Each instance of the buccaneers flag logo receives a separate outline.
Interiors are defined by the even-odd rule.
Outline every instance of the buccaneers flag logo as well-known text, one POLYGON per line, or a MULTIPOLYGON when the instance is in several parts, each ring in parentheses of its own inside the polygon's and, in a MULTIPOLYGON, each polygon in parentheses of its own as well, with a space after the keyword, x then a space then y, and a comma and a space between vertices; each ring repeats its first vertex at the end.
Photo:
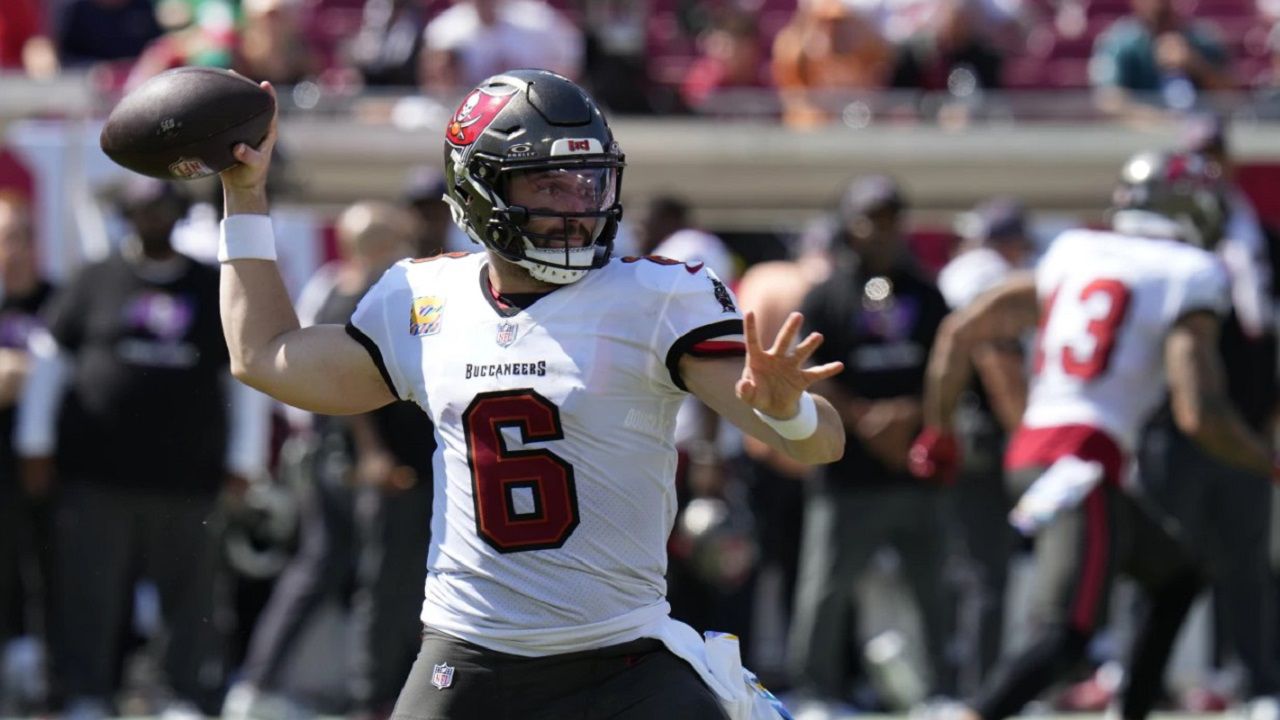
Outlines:
POLYGON ((485 129, 512 98, 514 94, 494 95, 478 88, 466 98, 453 117, 446 132, 448 142, 456 146, 465 146, 474 143, 485 129))

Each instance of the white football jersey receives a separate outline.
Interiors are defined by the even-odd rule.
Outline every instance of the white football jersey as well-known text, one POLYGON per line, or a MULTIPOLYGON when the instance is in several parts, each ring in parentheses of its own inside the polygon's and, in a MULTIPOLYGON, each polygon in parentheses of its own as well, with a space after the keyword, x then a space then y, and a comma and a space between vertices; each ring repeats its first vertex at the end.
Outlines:
POLYGON ((399 397, 419 404, 435 422, 437 440, 432 537, 422 619, 427 625, 490 649, 527 656, 571 652, 637 639, 641 628, 666 615, 666 544, 676 511, 674 423, 685 392, 676 367, 683 354, 741 353, 742 320, 730 291, 710 272, 671 261, 616 259, 577 282, 559 288, 524 309, 504 308, 492 297, 487 280, 487 254, 398 262, 366 295, 352 318, 353 335, 366 344, 399 397))
POLYGON ((1142 426, 1164 397, 1167 388, 1164 364, 1164 338, 1177 319, 1198 309, 1224 314, 1230 305, 1227 272, 1213 254, 1179 241, 1135 237, 1109 232, 1071 230, 1056 238, 1036 268, 1036 286, 1042 302, 1042 325, 1034 360, 1034 375, 1023 425, 1032 428, 1084 423, 1108 432, 1126 451, 1133 452, 1142 426))

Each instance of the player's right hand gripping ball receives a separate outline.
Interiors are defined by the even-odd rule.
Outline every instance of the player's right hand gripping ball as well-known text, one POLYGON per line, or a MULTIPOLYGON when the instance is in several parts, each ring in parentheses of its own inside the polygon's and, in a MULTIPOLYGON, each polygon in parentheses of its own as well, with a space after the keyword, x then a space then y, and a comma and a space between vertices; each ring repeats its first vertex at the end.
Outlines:
POLYGON ((920 433, 909 450, 908 465, 910 472, 917 477, 944 484, 950 484, 955 481, 960 461, 960 449, 953 434, 931 427, 926 427, 920 433))
POLYGON ((267 134, 274 111, 274 99, 254 81, 226 70, 201 67, 181 67, 155 76, 125 96, 111 112, 101 133, 100 144, 104 152, 115 162, 138 173, 165 180, 188 180, 216 174, 236 164, 232 149, 241 142, 257 148, 267 134))

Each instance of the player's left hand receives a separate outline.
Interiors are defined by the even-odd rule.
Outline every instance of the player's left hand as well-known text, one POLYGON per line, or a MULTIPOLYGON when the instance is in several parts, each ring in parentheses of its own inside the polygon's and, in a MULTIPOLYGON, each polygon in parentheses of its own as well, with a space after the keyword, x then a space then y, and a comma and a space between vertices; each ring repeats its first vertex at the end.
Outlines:
POLYGON ((780 420, 792 418, 798 413, 800 396, 814 383, 834 376, 843 370, 843 363, 837 361, 810 368, 803 367, 823 341, 821 333, 812 332, 793 348, 793 344, 803 322, 803 316, 797 312, 791 313, 767 350, 761 344, 755 313, 748 310, 744 318, 744 329, 746 356, 743 372, 735 387, 737 397, 761 413, 780 420))

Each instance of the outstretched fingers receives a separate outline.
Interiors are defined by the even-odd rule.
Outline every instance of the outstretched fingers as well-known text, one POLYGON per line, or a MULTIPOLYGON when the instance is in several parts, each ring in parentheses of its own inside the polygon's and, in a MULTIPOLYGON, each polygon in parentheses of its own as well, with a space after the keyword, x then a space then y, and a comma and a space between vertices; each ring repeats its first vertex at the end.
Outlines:
POLYGON ((802 374, 809 385, 836 376, 844 370, 844 363, 839 361, 834 361, 826 364, 801 370, 802 374))
POLYGON ((820 347, 824 340, 824 336, 816 331, 811 333, 795 348, 794 357, 797 364, 802 364, 810 359, 815 351, 820 347))
POLYGON ((798 312, 791 312, 781 328, 770 350, 771 353, 781 356, 785 356, 790 349, 800 328, 803 321, 803 315, 798 312))
POLYGON ((757 321, 754 311, 747 311, 744 316, 744 340, 748 353, 755 353, 763 350, 759 340, 757 321))

